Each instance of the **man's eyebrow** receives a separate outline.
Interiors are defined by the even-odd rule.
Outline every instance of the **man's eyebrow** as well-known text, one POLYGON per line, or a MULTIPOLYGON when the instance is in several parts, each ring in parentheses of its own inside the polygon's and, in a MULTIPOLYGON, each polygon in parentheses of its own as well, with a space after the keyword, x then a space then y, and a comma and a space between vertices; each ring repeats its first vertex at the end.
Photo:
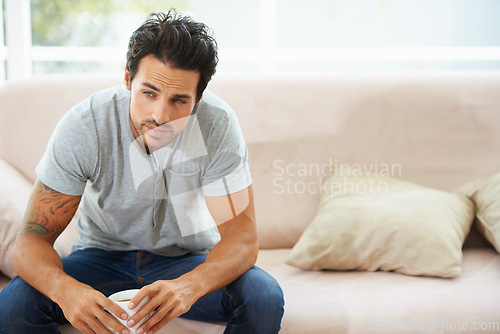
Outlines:
MULTIPOLYGON (((151 84, 146 82, 142 82, 142 85, 147 87, 157 92, 160 92, 160 89, 155 86, 151 84)), ((187 94, 176 94, 175 93, 174 98, 181 99, 191 99, 192 97, 191 95, 187 94)))
POLYGON ((174 97, 180 99, 190 99, 191 97, 191 95, 185 94, 175 94, 174 97))
POLYGON ((160 92, 160 89, 153 85, 149 83, 145 82, 143 82, 142 85, 147 87, 157 92, 160 92))

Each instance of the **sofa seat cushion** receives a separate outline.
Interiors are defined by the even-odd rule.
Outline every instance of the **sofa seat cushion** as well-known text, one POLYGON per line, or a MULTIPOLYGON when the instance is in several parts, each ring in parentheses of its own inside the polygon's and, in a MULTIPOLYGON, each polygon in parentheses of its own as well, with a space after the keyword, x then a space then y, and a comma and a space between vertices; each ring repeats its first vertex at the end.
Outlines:
MULTIPOLYGON (((383 326, 394 325, 389 333, 446 333, 455 332, 453 325, 470 326, 490 323, 499 325, 500 291, 497 286, 500 279, 500 255, 492 248, 466 248, 464 252, 461 276, 452 280, 432 277, 412 277, 393 272, 321 271, 305 271, 283 264, 292 249, 260 250, 257 265, 275 277, 282 287, 285 297, 285 312, 282 324, 282 333, 292 334, 315 333, 364 333, 371 329, 379 333, 387 332, 383 326), (428 326, 430 330, 423 329, 419 331, 409 330, 404 326, 428 326)), ((224 333, 224 325, 204 323, 182 319, 175 319, 159 333, 188 334, 224 333)), ((68 325, 59 328, 62 334, 73 334, 79 332, 68 325)), ((5 276, 0 276, 0 289, 8 281, 5 276)))
POLYGON ((452 279, 407 276, 395 272, 321 271, 306 271, 283 264, 290 253, 291 249, 261 250, 257 264, 276 278, 281 285, 285 296, 285 313, 282 324, 282 333, 365 333, 370 332, 389 333, 450 333, 459 331, 451 330, 456 325, 470 326, 492 322, 499 326, 500 294, 498 283, 500 276, 500 255, 492 248, 466 248, 463 255, 462 273, 460 277, 452 279), (409 326, 429 326, 419 331, 410 329, 409 326), (394 325, 390 331, 385 326, 394 325))

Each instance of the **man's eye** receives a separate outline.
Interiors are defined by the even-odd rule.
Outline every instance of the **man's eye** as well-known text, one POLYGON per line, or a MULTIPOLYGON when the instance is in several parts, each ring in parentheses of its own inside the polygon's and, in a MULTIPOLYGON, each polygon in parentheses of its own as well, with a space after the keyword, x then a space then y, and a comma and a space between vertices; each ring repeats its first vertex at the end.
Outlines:
POLYGON ((154 97, 154 93, 147 91, 142 92, 147 96, 152 97, 154 97))
POLYGON ((175 99, 173 100, 175 104, 176 103, 184 104, 187 103, 183 100, 179 99, 175 99))

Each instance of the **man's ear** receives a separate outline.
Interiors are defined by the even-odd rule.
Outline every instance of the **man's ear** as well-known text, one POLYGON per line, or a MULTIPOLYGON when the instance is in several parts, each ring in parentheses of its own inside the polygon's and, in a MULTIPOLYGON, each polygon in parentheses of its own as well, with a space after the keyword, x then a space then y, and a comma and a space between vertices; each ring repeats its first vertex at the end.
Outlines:
POLYGON ((124 83, 127 89, 130 90, 131 90, 131 85, 130 74, 127 68, 125 68, 124 83))

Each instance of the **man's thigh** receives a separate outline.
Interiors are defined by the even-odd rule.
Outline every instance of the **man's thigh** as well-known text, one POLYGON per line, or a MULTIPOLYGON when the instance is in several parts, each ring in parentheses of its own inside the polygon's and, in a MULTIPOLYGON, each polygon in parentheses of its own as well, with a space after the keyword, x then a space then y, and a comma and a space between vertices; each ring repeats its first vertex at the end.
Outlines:
POLYGON ((92 287, 107 296, 117 291, 128 289, 138 288, 138 282, 135 268, 137 256, 137 252, 121 252, 107 251, 95 248, 80 250, 74 252, 67 257, 62 259, 63 268, 66 273, 79 281, 92 287))
POLYGON ((155 282, 159 280, 173 280, 191 271, 205 261, 207 255, 195 255, 191 254, 175 257, 167 257, 158 255, 143 251, 139 251, 137 257, 137 275, 142 282, 142 285, 147 285, 155 282))
MULTIPOLYGON (((248 327, 249 328, 258 328, 266 322, 276 322, 278 318, 281 319, 284 303, 283 294, 279 285, 274 278, 260 268, 255 266, 249 270, 238 278, 233 282, 222 288, 206 295, 199 299, 187 313, 182 316, 189 319, 207 321, 226 321, 230 323, 230 326, 241 326, 243 321, 250 321, 238 330, 248 327), (262 322, 259 324, 249 324, 253 321, 262 322), (252 316, 257 316, 252 321, 252 316)), ((261 330, 255 332, 268 332, 265 325, 261 330)))
MULTIPOLYGON (((195 320, 218 322, 221 321, 232 321, 235 313, 256 312, 256 307, 264 310, 270 296, 269 305, 272 309, 275 304, 282 305, 283 299, 281 290, 277 282, 268 273, 257 267, 253 267, 233 282, 226 286, 220 289, 210 293, 200 298, 183 317, 195 320)), ((177 278, 192 270, 205 261, 206 255, 189 255, 173 258, 166 258, 151 254, 145 253, 141 259, 142 265, 138 266, 138 270, 145 279, 145 285, 150 284, 158 280, 169 280, 177 278)))
MULTIPOLYGON (((175 279, 191 271, 204 262, 207 255, 187 255, 173 258, 163 257, 151 254, 145 254, 142 259, 143 265, 138 267, 139 271, 145 276, 145 285, 153 283, 159 280, 170 280, 175 279)), ((223 290, 217 290, 202 297, 192 306, 190 311, 184 317, 197 320, 212 321, 226 321, 226 317, 223 311, 223 290)))

